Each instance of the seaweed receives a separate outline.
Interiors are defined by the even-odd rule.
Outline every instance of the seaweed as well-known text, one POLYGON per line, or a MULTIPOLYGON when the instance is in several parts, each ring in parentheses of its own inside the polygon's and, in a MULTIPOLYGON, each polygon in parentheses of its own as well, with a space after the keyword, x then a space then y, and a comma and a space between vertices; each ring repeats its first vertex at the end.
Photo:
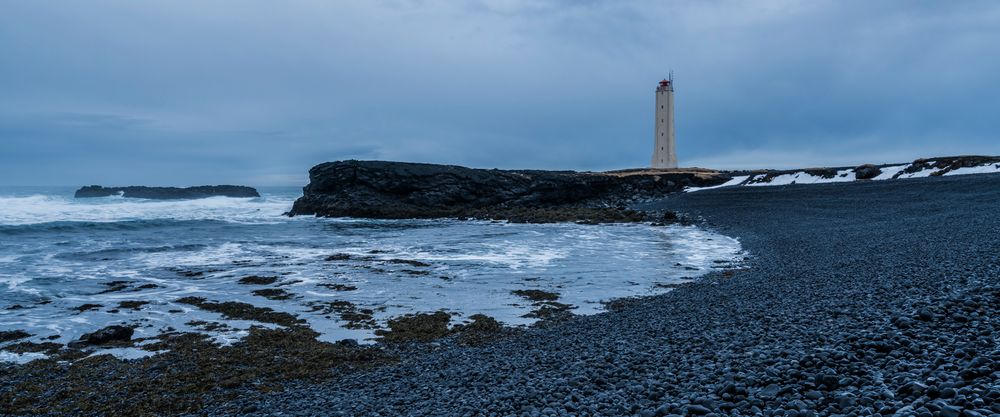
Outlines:
POLYGON ((276 324, 288 327, 304 326, 305 321, 291 314, 282 312, 277 312, 269 308, 254 306, 248 303, 234 302, 212 302, 200 297, 184 297, 175 301, 184 304, 192 305, 204 310, 219 313, 230 319, 251 320, 266 323, 276 324))

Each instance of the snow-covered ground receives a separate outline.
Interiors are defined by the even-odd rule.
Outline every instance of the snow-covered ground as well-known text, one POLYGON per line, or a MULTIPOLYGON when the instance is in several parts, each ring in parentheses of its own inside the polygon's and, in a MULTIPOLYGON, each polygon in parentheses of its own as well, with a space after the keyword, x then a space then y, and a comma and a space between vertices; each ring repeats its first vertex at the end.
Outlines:
POLYGON ((750 176, 749 175, 745 176, 739 176, 735 177, 723 184, 715 186, 703 187, 689 187, 685 188, 685 192, 690 192, 718 188, 739 185, 746 181, 750 176))
POLYGON ((798 172, 779 175, 772 178, 768 182, 765 175, 756 175, 743 185, 754 186, 783 185, 792 184, 808 184, 832 182, 847 182, 855 180, 854 173, 849 169, 837 171, 836 175, 830 178, 826 178, 805 172, 798 172))
MULTIPOLYGON (((776 175, 772 173, 765 173, 737 176, 723 184, 709 187, 689 187, 684 190, 690 192, 733 186, 771 186, 797 184, 810 184, 858 181, 854 169, 850 168, 840 169, 832 176, 815 175, 817 170, 808 170, 785 172, 776 175)), ((933 164, 921 163, 892 165, 880 167, 881 172, 870 180, 904 179, 926 177, 934 175, 942 175, 946 176, 957 175, 993 173, 1000 173, 1000 162, 995 160, 974 166, 951 169, 934 168, 933 164)))

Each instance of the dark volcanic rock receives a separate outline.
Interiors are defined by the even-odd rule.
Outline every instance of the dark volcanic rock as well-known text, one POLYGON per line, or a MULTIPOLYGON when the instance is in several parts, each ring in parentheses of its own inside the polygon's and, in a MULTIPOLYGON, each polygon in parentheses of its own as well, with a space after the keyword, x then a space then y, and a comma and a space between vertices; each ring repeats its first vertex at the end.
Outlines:
POLYGON ((399 317, 388 320, 389 331, 377 330, 376 334, 382 336, 385 341, 395 342, 418 341, 429 341, 443 337, 449 333, 448 324, 450 320, 450 316, 445 312, 439 311, 431 314, 423 313, 399 317))
POLYGON ((285 300, 289 299, 293 297, 293 295, 282 289, 276 288, 269 288, 265 289, 256 290, 252 291, 253 295, 264 297, 271 300, 285 300))
MULTIPOLYGON (((376 347, 345 343, 332 344, 317 340, 318 333, 303 327, 272 329, 253 326, 242 340, 226 346, 215 344, 206 335, 193 333, 170 333, 162 335, 139 348, 160 354, 138 360, 122 361, 109 355, 79 356, 63 360, 41 360, 16 368, 0 364, 0 416, 166 416, 191 415, 206 404, 227 403, 226 391, 245 386, 257 392, 281 391, 281 384, 291 380, 323 381, 348 374, 355 370, 395 362, 396 358, 376 347)), ((23 351, 59 352, 61 345, 48 343, 17 347, 23 351)), ((254 407, 240 408, 241 415, 253 412, 254 407)), ((316 415, 338 415, 327 411, 316 415)))
POLYGON ((102 307, 104 305, 87 303, 71 309, 81 312, 98 309, 102 307))
POLYGON ((500 339, 506 335, 512 334, 515 330, 509 328, 505 328, 502 324, 493 318, 482 314, 476 314, 468 317, 473 321, 466 325, 456 325, 456 331, 460 332, 457 339, 458 343, 473 346, 481 346, 500 339))
POLYGON ((29 337, 32 335, 22 330, 14 330, 12 331, 0 331, 0 342, 5 342, 17 340, 29 337))
POLYGON ((515 290, 511 292, 511 293, 525 298, 532 301, 554 301, 558 299, 559 295, 555 293, 538 290, 515 290))
POLYGON ((77 344, 94 345, 102 345, 113 342, 125 342, 130 341, 134 331, 131 327, 113 325, 98 330, 94 332, 85 334, 80 337, 78 342, 83 342, 77 344))
MULTIPOLYGON (((457 166, 393 162, 351 160, 320 164, 310 169, 310 184, 304 188, 304 195, 296 201, 289 215, 312 215, 332 217, 407 218, 462 217, 505 219, 512 218, 527 222, 556 220, 561 221, 573 220, 553 215, 550 209, 594 209, 623 208, 628 203, 662 196, 682 190, 686 186, 707 186, 721 184, 730 178, 726 175, 709 171, 628 171, 605 173, 524 170, 516 171, 474 169, 457 166)), ((619 217, 618 221, 636 221, 635 216, 621 215, 617 209, 611 214, 577 213, 572 216, 603 222, 606 217, 619 217)))
POLYGON ((208 186, 199 186, 183 188, 171 187, 151 187, 139 186, 117 187, 106 187, 94 185, 83 187, 76 191, 74 198, 105 197, 119 195, 129 198, 162 199, 193 199, 217 196, 245 198, 250 197, 260 197, 259 193, 254 188, 243 186, 226 185, 208 186))
POLYGON ((275 276, 260 276, 252 275, 241 278, 238 282, 239 284, 248 285, 269 285, 275 283, 279 278, 275 276))
POLYGON ((806 173, 815 176, 827 179, 833 178, 838 174, 838 169, 834 168, 813 168, 802 170, 806 173))
POLYGON ((881 173, 881 169, 877 166, 870 164, 861 165, 854 169, 856 179, 861 180, 865 180, 874 178, 881 173))
POLYGON ((277 312, 269 308, 263 307, 258 307, 247 303, 235 302, 219 302, 209 301, 200 297, 186 297, 175 300, 179 303, 192 305, 204 310, 219 313, 230 319, 245 320, 252 320, 267 323, 271 323, 289 327, 299 326, 305 324, 304 320, 298 318, 291 314, 283 312, 277 312))

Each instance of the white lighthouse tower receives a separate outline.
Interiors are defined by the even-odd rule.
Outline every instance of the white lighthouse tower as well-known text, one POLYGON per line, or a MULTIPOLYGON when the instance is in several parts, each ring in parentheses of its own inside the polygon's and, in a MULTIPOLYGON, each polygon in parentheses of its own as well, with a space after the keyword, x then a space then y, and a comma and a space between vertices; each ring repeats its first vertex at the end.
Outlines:
POLYGON ((678 165, 675 150, 674 111, 673 82, 671 73, 670 78, 660 81, 656 90, 655 130, 654 149, 651 166, 655 168, 677 168, 678 165))

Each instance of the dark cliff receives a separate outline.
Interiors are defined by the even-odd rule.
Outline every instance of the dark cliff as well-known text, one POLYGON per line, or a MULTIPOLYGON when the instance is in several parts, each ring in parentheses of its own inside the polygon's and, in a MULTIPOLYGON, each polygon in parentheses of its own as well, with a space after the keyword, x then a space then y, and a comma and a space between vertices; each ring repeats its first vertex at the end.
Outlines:
POLYGON ((356 161, 352 160, 319 164, 310 170, 310 183, 304 189, 304 195, 296 201, 289 215, 312 215, 333 217, 404 218, 425 218, 442 217, 506 219, 517 221, 589 220, 598 221, 633 221, 643 217, 624 208, 631 203, 664 196, 681 190, 686 186, 707 186, 720 184, 729 179, 728 175, 707 171, 625 171, 602 173, 563 171, 474 169, 457 166, 377 161, 356 161))
POLYGON ((210 186, 199 186, 183 188, 171 187, 151 187, 139 186, 117 187, 105 187, 94 185, 83 187, 76 191, 74 198, 104 197, 118 195, 129 198, 162 199, 194 199, 218 196, 231 197, 260 197, 259 193, 254 188, 243 186, 226 185, 210 186))

